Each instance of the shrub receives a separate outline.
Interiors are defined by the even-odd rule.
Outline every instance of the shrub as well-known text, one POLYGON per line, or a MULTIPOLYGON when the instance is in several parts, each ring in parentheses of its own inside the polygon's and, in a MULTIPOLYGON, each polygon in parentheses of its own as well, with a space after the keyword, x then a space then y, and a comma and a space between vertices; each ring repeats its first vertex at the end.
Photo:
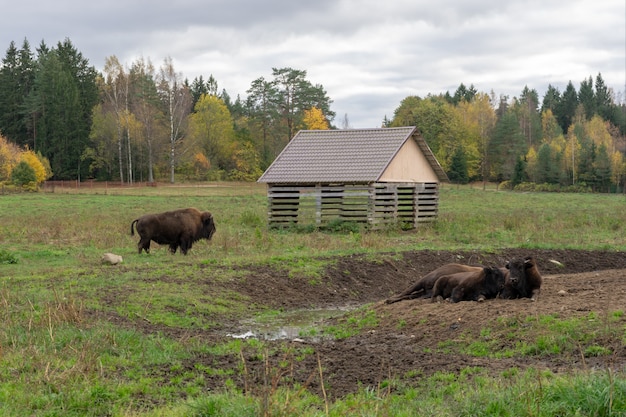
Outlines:
POLYGON ((506 181, 502 181, 499 185, 498 188, 504 190, 513 190, 513 185, 511 181, 507 180, 504 180, 506 181))
POLYGON ((35 170, 25 161, 20 161, 17 165, 11 172, 11 180, 13 184, 20 186, 24 188, 29 188, 36 187, 37 181, 35 170))
POLYGON ((51 177, 51 172, 42 161, 43 160, 47 162, 47 160, 39 154, 35 154, 32 150, 25 150, 21 155, 21 160, 29 165, 33 169, 35 176, 35 183, 40 184, 46 180, 51 177))

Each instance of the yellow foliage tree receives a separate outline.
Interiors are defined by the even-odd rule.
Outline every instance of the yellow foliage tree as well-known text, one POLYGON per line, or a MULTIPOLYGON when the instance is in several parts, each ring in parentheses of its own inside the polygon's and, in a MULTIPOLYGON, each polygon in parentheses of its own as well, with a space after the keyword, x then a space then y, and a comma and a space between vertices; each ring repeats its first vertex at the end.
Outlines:
POLYGON ((307 129, 312 130, 329 130, 329 124, 321 109, 315 108, 317 107, 313 107, 308 110, 304 110, 304 116, 303 120, 305 125, 307 129))
POLYGON ((605 145, 606 149, 612 151, 614 150, 614 142, 609 129, 608 123, 599 116, 595 114, 592 119, 584 124, 585 132, 593 141, 598 147, 601 145, 605 145))
POLYGON ((36 180, 37 184, 43 183, 48 177, 48 173, 44 165, 36 154, 31 150, 27 150, 22 153, 20 159, 28 164, 32 168, 35 173, 36 180))
POLYGON ((204 154, 200 152, 194 154, 193 160, 193 164, 195 171, 196 178, 201 178, 203 174, 204 174, 209 170, 211 166, 210 162, 204 154))
POLYGON ((526 160, 527 164, 526 171, 528 174, 531 181, 534 182, 536 181, 537 173, 537 153, 534 147, 530 147, 530 148, 526 155, 526 160))
POLYGON ((12 143, 8 142, 4 137, 0 135, 0 181, 6 181, 10 179, 12 170, 20 162, 21 152, 22 152, 18 146, 12 143))
POLYGON ((624 178, 626 174, 626 165, 624 161, 624 158, 621 152, 615 151, 610 155, 611 163, 611 173, 612 171, 611 181, 618 186, 621 185, 624 178))
POLYGON ((189 128, 190 136, 202 151, 203 155, 207 157, 213 168, 222 169, 229 169, 232 165, 232 157, 235 146, 235 136, 233 125, 232 117, 228 109, 223 100, 215 96, 203 94, 195 105, 195 112, 191 115, 189 128))

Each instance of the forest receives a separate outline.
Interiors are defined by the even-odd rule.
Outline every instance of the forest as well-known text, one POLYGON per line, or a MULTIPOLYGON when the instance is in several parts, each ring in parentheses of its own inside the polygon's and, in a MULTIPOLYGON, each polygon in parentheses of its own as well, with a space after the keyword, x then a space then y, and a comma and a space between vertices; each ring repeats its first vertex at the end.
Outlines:
MULTIPOLYGON (((157 67, 146 57, 124 65, 114 55, 107 57, 103 70, 98 72, 67 38, 51 48, 42 41, 34 50, 25 38, 20 48, 12 41, 0 65, 0 183, 34 186, 48 179, 114 181, 124 183, 198 181, 256 181, 298 130, 350 128, 347 114, 336 127, 332 101, 322 85, 308 81, 306 69, 272 68, 272 79, 253 79, 244 95, 231 96, 212 75, 189 80, 176 70, 169 56, 157 67)), ((455 92, 433 93, 423 97, 409 95, 398 104, 391 119, 382 114, 380 127, 417 126, 453 183, 496 182, 504 188, 573 191, 619 192, 626 188, 625 136, 626 132, 626 107, 599 73, 581 81, 578 90, 570 79, 564 91, 550 85, 541 100, 537 91, 524 85, 518 98, 482 92, 461 82, 455 92)))

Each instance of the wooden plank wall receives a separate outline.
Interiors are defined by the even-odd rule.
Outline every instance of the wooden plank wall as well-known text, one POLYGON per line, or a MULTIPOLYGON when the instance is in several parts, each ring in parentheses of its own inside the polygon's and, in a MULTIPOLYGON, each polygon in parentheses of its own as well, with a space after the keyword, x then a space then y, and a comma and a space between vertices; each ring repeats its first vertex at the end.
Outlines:
POLYGON ((436 219, 438 208, 438 183, 371 183, 369 184, 327 184, 305 185, 268 185, 268 218, 270 226, 277 227, 289 226, 294 224, 323 226, 338 220, 366 223, 373 229, 384 229, 400 222, 414 228, 421 222, 430 221, 436 219))

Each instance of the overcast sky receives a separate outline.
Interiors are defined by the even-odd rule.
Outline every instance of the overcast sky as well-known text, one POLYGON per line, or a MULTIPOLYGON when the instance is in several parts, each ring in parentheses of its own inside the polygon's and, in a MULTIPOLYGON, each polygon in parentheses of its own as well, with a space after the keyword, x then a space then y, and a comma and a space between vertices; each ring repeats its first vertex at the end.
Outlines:
POLYGON ((379 127, 384 117, 391 118, 402 99, 410 95, 453 93, 460 84, 473 85, 481 92, 518 96, 525 86, 538 91, 541 100, 549 83, 563 91, 569 80, 578 89, 582 80, 601 73, 606 84, 623 100, 626 78, 626 2, 622 0, 437 0, 327 0, 309 1, 287 0, 116 0, 96 1, 72 0, 18 0, 3 8, 0 21, 0 46, 3 58, 11 41, 20 49, 25 38, 34 50, 43 40, 50 48, 66 38, 101 72, 106 57, 114 55, 127 66, 140 57, 149 58, 158 69, 168 55, 172 59, 176 70, 191 81, 200 74, 206 80, 212 73, 220 90, 225 89, 234 100, 238 94, 244 99, 252 81, 260 77, 272 80, 272 68, 291 68, 306 71, 309 82, 322 85, 333 102, 330 108, 336 112, 335 125, 340 128, 345 114, 353 128, 379 127))

